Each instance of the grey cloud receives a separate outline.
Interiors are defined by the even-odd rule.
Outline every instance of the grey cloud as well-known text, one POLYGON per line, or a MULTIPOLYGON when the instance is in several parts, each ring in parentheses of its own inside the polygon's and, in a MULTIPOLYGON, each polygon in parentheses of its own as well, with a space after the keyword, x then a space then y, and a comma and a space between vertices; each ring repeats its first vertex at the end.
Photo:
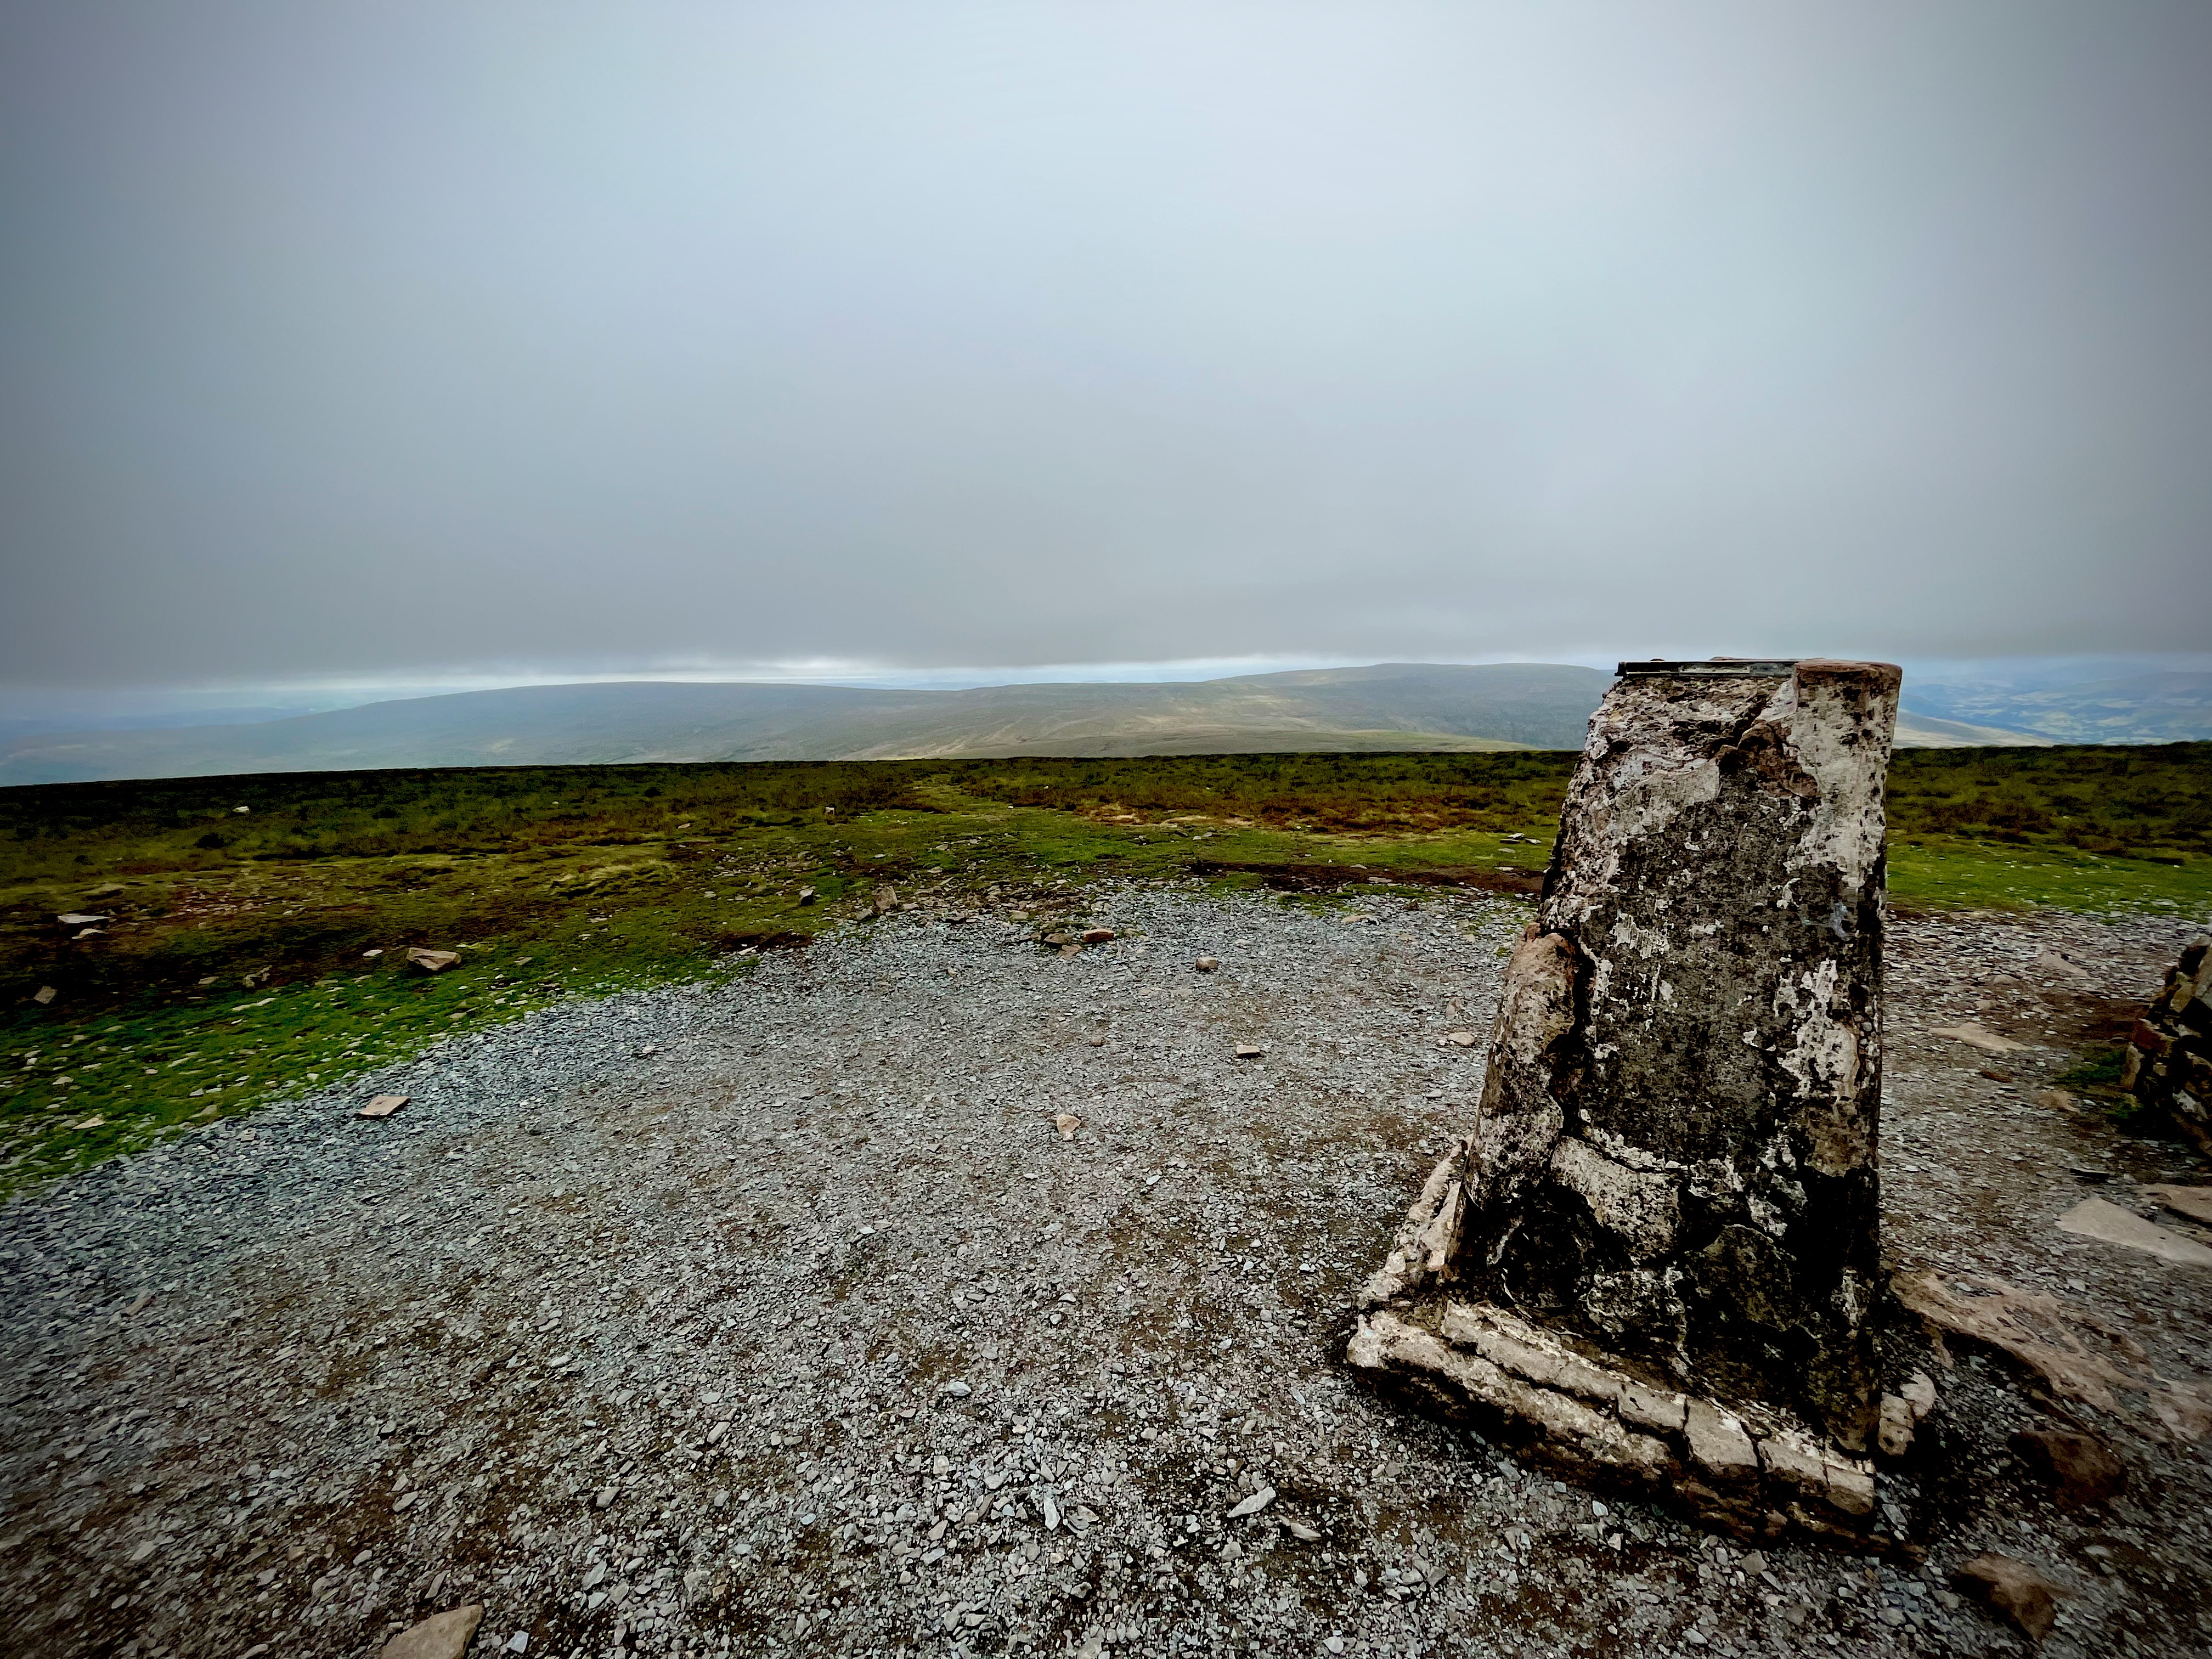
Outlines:
POLYGON ((2212 258, 2212 13, 2189 5, 1188 6, 277 4, 21 6, 0 40, 6 222, 3 678, 26 684, 440 672, 471 663, 831 659, 903 667, 1291 655, 1353 659, 1783 650, 1953 655, 2196 647, 2212 606, 2212 341, 2203 301, 2212 258))

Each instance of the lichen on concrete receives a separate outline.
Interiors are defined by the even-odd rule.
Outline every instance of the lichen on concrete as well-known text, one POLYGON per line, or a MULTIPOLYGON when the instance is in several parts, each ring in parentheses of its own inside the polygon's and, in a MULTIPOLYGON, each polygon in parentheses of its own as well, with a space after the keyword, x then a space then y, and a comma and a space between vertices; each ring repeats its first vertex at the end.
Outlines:
MULTIPOLYGON (((1510 959, 1477 1121, 1435 1173, 1364 1300, 1369 1311, 1353 1361, 1383 1370, 1437 1347, 1455 1355, 1445 1393, 1504 1413, 1579 1419, 1525 1395, 1548 1384, 1512 1364, 1510 1346, 1455 1343, 1492 1309, 1579 1354, 1616 1383, 1687 1400, 1686 1480, 1734 1517, 1772 1510, 1832 1528, 1872 1443, 1881 1413, 1870 1319, 1877 1277, 1883 787, 1900 676, 1886 664, 1627 665, 1595 717, 1568 795, 1539 914, 1510 959), (1728 1443, 1744 1413, 1767 1426, 1744 1443, 1785 1449, 1767 1463, 1698 1454, 1728 1443), (1419 1312, 1444 1297, 1460 1314, 1419 1312), (1731 1492, 1739 1474, 1763 1496, 1731 1492)), ((1583 1425, 1560 1433, 1641 1468, 1650 1461, 1583 1425)))

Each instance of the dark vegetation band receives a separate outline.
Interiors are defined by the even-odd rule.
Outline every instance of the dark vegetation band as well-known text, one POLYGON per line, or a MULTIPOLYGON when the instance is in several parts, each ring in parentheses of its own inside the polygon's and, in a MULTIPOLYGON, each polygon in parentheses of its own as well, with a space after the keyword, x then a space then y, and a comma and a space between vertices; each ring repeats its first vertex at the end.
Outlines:
MULTIPOLYGON (((702 832, 787 825, 884 810, 934 810, 931 781, 1005 805, 1091 811, 1117 809, 1147 819, 1187 813, 1240 816, 1270 827, 1342 831, 1516 830, 1554 817, 1575 757, 1565 750, 1498 753, 1285 754, 1166 757, 731 763, 390 770, 47 786, 0 791, 0 875, 16 880, 91 865, 127 874, 215 866, 245 859, 357 858, 424 852, 501 851, 665 836, 691 820, 702 832)), ((1891 838, 1943 837, 2172 861, 2212 854, 2212 743, 2136 747, 1905 750, 1888 775, 1891 838)))

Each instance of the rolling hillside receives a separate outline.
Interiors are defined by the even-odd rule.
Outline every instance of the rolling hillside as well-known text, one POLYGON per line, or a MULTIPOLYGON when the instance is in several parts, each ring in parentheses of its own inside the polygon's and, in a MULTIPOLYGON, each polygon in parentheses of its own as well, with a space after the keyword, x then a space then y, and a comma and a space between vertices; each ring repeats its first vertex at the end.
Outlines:
MULTIPOLYGON (((624 682, 539 686, 403 699, 258 723, 19 735, 0 742, 0 785, 438 766, 1237 753, 1578 748, 1609 674, 1571 665, 1387 665, 1174 683, 1036 684, 956 690, 894 690, 751 683, 624 682)), ((2051 739, 2016 731, 1911 715, 1899 721, 1901 747, 2039 745, 2051 739)))
POLYGON ((890 690, 757 684, 614 683, 531 687, 396 701, 258 724, 163 730, 35 734, 0 748, 0 781, 9 784, 398 767, 725 760, 801 760, 1049 755, 1112 756, 1239 751, 1577 748, 1609 675, 1579 666, 1383 665, 1171 684, 1030 684, 958 690, 890 690))

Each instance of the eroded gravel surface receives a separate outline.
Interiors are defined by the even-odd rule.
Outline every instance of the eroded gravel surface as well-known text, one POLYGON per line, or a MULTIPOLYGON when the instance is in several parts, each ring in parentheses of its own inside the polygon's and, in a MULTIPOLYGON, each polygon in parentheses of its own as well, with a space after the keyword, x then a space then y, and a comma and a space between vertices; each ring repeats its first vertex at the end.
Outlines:
MULTIPOLYGON (((2207 1461, 2130 1399, 2115 1415, 2033 1404, 2027 1382, 1990 1359, 1963 1358, 1912 1462, 1884 1477, 1885 1502, 1925 1557, 1875 1562, 1793 1545, 1753 1554, 1638 1506, 1605 1507, 1351 1384, 1338 1361, 1355 1291, 1479 1084, 1480 1058, 1443 1036, 1488 1028, 1500 957, 1526 908, 1457 895, 1318 908, 1155 889, 1108 895, 1093 912, 1123 937, 1074 958, 1042 953, 1010 921, 890 920, 766 960, 750 979, 556 1009, 398 1073, 210 1128, 14 1203, 0 1219, 3 1637, 8 1651, 109 1655, 368 1654, 401 1625, 464 1601, 487 1605, 479 1652, 526 1632, 529 1654, 1263 1652, 1268 1654, 2005 1652, 2023 1642, 1944 1588, 1948 1568, 1986 1548, 2031 1560, 2073 1592, 2047 1653, 2207 1651, 2207 1461), (2129 1463, 2132 1486, 2107 1511, 2057 1514, 2003 1449, 2010 1429, 2086 1419, 2129 1463), (351 1115, 369 1092, 396 1086, 415 1102, 382 1122, 351 1115)), ((1899 923, 1893 937, 1886 1196, 1893 1258, 2051 1290, 2131 1327, 2169 1378, 2203 1378, 2212 1276, 2054 1231, 2088 1164, 2115 1173, 2096 1192, 2151 1214, 2132 1182, 2205 1176, 2188 1154, 2035 1100, 2099 1021, 2154 987, 2182 928, 2047 917, 1899 923), (1996 1058, 1928 1032, 1964 1017, 2037 1045, 1996 1058), (2028 967, 2054 947, 2082 971, 2028 967)))

